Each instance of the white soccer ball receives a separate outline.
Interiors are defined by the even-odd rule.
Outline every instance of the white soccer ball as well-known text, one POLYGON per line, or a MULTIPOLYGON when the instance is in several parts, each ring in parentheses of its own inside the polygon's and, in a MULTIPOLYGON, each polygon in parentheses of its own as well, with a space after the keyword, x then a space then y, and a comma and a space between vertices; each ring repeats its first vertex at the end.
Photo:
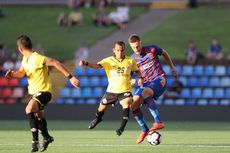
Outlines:
POLYGON ((159 145, 161 142, 162 138, 162 134, 161 134, 157 131, 153 131, 149 132, 149 134, 147 136, 147 141, 150 143, 148 144, 155 145, 159 145))

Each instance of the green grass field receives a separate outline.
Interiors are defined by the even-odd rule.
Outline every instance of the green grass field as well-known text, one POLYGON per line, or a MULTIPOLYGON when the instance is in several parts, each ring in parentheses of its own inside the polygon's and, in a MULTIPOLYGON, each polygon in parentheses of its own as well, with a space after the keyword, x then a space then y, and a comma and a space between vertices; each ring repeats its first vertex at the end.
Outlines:
MULTIPOLYGON (((89 121, 50 121, 49 124, 50 134, 54 136, 55 140, 48 148, 47 153, 229 153, 230 147, 230 123, 224 122, 166 122, 166 129, 160 131, 163 136, 162 143, 157 146, 150 146, 145 140, 142 144, 136 145, 135 141, 140 132, 139 128, 135 122, 128 122, 127 129, 120 137, 116 136, 114 131, 119 124, 119 122, 110 122, 106 120, 101 123, 93 130, 88 130, 87 127, 89 121)), ((26 121, 0 121, 0 153, 21 153, 30 152, 31 142, 31 135, 26 121)))

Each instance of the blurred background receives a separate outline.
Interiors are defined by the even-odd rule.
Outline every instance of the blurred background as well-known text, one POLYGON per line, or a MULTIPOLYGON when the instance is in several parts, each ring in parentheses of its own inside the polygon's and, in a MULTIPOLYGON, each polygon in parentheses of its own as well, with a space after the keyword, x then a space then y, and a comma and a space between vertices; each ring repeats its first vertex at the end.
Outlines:
MULTIPOLYGON (((128 45, 127 40, 129 35, 135 33, 140 35, 144 45, 155 44, 167 50, 171 56, 179 72, 179 80, 174 80, 168 65, 162 60, 165 70, 168 75, 168 91, 161 97, 157 101, 162 120, 167 121, 230 121, 229 115, 230 109, 230 64, 229 66, 230 58, 230 17, 226 14, 230 14, 230 0, 0 0, 0 115, 0 120, 22 120, 26 119, 24 108, 28 99, 27 94, 27 82, 26 78, 18 79, 6 79, 4 75, 7 69, 18 69, 20 65, 21 56, 17 50, 16 45, 16 40, 19 35, 26 34, 31 37, 34 49, 42 54, 53 57, 63 62, 67 67, 81 82, 81 86, 77 89, 73 88, 66 78, 54 69, 50 69, 54 89, 52 103, 47 108, 47 118, 50 120, 91 120, 93 117, 100 100, 106 90, 107 80, 104 71, 100 69, 82 68, 78 67, 79 59, 86 59, 92 61, 98 61, 108 56, 112 55, 112 46, 115 40, 122 40, 127 43, 126 50, 127 56, 133 53, 128 45)), ((115 120, 119 119, 119 115, 113 115, 121 110, 119 106, 106 113, 105 117, 111 120, 115 120)), ((134 86, 134 92, 138 86, 134 86)), ((147 116, 147 120, 150 120, 150 116, 147 116)))

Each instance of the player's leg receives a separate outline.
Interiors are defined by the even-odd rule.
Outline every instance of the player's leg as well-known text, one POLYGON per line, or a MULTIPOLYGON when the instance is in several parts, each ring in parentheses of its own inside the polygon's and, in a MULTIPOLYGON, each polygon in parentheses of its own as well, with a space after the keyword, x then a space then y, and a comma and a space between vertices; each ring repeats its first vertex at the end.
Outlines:
POLYGON ((39 109, 39 105, 35 99, 30 99, 30 100, 27 105, 25 110, 27 115, 29 119, 30 128, 32 133, 32 148, 31 152, 35 152, 39 150, 39 146, 38 133, 38 120, 35 114, 39 109))
MULTIPOLYGON (((121 100, 120 103, 121 104, 123 109, 121 118, 120 123, 120 127, 116 130, 116 134, 119 136, 122 134, 125 128, 129 118, 129 113, 130 109, 129 106, 132 101, 132 97, 128 97, 126 98, 121 100)), ((130 94, 131 96, 131 93, 130 94)))

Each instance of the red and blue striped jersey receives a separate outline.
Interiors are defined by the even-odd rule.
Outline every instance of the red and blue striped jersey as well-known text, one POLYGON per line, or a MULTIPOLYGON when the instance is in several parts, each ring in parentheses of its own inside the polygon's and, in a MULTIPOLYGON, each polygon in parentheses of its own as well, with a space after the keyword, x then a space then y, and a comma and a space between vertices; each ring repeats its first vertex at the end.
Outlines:
POLYGON ((143 78, 145 83, 147 82, 151 82, 152 81, 156 78, 160 76, 164 77, 166 76, 161 64, 158 56, 162 55, 163 49, 155 45, 150 45, 152 46, 144 46, 142 47, 142 51, 140 55, 136 54, 135 53, 130 56, 133 58, 134 58, 141 73, 142 77, 143 78))

